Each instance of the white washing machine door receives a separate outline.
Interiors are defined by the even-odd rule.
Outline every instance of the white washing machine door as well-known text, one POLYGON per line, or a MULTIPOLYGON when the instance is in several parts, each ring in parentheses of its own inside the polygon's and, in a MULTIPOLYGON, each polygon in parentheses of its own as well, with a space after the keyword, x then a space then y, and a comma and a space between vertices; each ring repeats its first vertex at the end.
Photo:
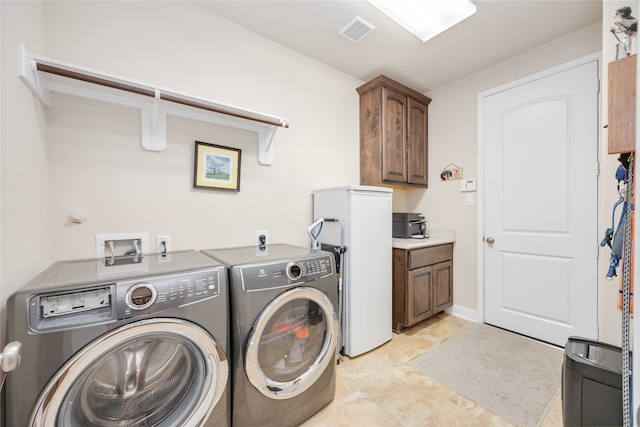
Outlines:
POLYGON ((325 293, 315 288, 307 287, 297 287, 283 293, 272 300, 262 311, 255 322, 247 343, 245 354, 245 371, 250 381, 263 395, 275 399, 287 399, 301 394, 316 382, 331 362, 335 364, 335 355, 337 342, 338 324, 336 313, 332 303, 325 293))
POLYGON ((29 426, 83 426, 199 426, 208 418, 224 391, 227 384, 229 369, 227 358, 223 350, 205 330, 195 324, 178 319, 158 318, 130 323, 114 330, 88 344, 63 366, 44 389, 36 405, 29 426))

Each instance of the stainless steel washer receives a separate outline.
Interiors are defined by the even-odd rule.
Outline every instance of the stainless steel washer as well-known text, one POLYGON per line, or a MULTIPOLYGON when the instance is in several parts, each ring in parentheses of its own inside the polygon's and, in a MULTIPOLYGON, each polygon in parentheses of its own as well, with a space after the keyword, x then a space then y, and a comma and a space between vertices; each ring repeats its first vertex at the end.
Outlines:
POLYGON ((325 252, 311 253, 308 249, 282 244, 267 246, 206 250, 202 252, 226 265, 229 270, 232 345, 233 349, 232 376, 233 389, 232 410, 232 426, 296 426, 308 419, 333 400, 335 393, 336 349, 338 335, 337 306, 337 286, 334 255, 325 252))
POLYGON ((196 251, 183 251, 159 255, 148 255, 142 270, 123 273, 98 274, 101 260, 60 261, 54 264, 21 290, 10 297, 7 306, 7 339, 23 343, 21 366, 7 376, 5 391, 5 425, 18 427, 31 426, 222 426, 230 424, 228 292, 227 272, 224 266, 196 251))

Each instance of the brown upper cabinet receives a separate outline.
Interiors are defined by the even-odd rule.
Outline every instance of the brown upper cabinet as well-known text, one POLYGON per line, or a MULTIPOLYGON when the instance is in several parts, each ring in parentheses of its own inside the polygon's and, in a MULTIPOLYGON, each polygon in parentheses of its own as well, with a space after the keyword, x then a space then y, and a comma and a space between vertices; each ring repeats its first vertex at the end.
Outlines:
POLYGON ((627 153, 635 151, 636 92, 636 63, 637 55, 633 54, 609 63, 608 72, 608 154, 627 153))
POLYGON ((378 185, 408 188, 427 188, 428 130, 428 109, 431 99, 385 76, 381 75, 356 89, 360 97, 360 185, 378 185))

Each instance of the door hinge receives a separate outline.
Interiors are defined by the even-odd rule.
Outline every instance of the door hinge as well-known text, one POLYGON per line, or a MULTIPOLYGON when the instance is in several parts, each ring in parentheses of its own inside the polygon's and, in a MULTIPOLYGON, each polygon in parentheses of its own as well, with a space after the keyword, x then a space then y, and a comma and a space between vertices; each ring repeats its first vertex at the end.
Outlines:
POLYGON ((597 93, 600 93, 601 89, 601 81, 602 80, 598 79, 596 81, 596 87, 597 93))
POLYGON ((600 174, 600 162, 596 162, 596 176, 599 176, 600 174))

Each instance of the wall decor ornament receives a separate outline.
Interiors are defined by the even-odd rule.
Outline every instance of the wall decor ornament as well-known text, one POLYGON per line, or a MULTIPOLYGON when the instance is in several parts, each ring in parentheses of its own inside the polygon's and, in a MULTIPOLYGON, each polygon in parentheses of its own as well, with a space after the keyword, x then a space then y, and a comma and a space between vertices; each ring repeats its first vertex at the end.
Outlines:
POLYGON ((637 27, 638 19, 632 15, 632 9, 628 5, 615 10, 612 15, 615 19, 614 25, 610 30, 618 42, 616 46, 616 59, 618 59, 637 53, 637 27), (622 34, 622 39, 617 35, 622 34))
POLYGON ((460 167, 450 162, 446 167, 442 169, 440 175, 441 181, 459 180, 463 178, 463 169, 460 167))
POLYGON ((241 150, 234 148, 196 141, 195 146, 194 175, 194 188, 199 188, 219 190, 236 191, 240 191, 240 178, 241 150))

